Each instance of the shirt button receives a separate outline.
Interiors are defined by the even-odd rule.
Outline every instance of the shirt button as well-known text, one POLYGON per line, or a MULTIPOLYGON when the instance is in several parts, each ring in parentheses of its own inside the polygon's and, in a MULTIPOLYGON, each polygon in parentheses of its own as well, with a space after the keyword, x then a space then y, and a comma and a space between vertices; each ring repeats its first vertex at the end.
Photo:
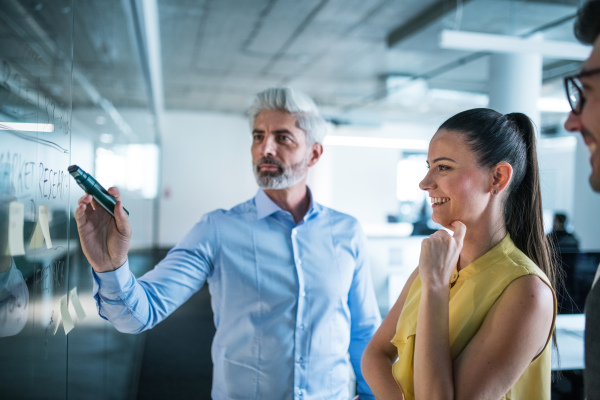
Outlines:
POLYGON ((295 237, 297 235, 297 231, 295 230, 293 230, 292 233, 295 237))
POLYGON ((306 297, 306 292, 304 291, 302 291, 301 295, 302 297, 306 297))
POLYGON ((302 390, 298 390, 297 393, 299 396, 302 396, 302 390))
POLYGON ((297 259, 297 264, 300 265, 302 265, 302 261, 299 259, 298 261, 297 259))
POLYGON ((298 360, 299 363, 303 363, 303 359, 301 356, 298 360))
POLYGON ((300 324, 299 327, 300 330, 303 330, 304 329, 304 325, 302 324, 300 324))

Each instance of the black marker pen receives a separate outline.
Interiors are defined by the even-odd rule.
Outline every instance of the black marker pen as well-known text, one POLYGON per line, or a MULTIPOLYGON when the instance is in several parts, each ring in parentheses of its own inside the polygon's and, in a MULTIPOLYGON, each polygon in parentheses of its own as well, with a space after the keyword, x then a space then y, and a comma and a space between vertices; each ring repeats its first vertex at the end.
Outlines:
MULTIPOLYGON (((68 167, 68 172, 72 175, 78 184, 87 194, 91 194, 94 200, 99 204, 114 218, 114 208, 116 204, 116 199, 112 196, 89 174, 76 165, 72 165, 68 167)), ((123 209, 129 216, 129 212, 124 208, 123 209)))

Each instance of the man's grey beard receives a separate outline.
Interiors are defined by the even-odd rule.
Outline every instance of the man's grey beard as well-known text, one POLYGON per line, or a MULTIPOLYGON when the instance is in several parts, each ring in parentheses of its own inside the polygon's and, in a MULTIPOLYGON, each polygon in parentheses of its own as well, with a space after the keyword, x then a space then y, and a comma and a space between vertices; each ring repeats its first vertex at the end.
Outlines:
POLYGON ((288 188, 298 183, 307 176, 308 168, 308 157, 300 162, 289 167, 281 162, 269 157, 263 157, 258 162, 253 165, 253 170, 258 186, 264 189, 279 190, 288 188), (279 167, 279 171, 260 171, 259 168, 264 163, 277 165, 279 167))

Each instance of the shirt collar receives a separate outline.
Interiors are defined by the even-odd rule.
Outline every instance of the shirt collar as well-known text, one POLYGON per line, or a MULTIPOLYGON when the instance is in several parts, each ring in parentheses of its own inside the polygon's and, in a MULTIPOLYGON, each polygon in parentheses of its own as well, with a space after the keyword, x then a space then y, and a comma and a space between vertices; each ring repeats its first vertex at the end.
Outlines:
MULTIPOLYGON (((262 219, 267 217, 279 211, 284 211, 272 200, 267 195, 262 188, 259 188, 257 193, 255 197, 255 202, 257 214, 257 219, 262 219)), ((307 212, 304 217, 305 221, 307 217, 313 213, 315 206, 313 198, 312 193, 309 187, 307 185, 307 193, 309 197, 310 201, 309 207, 307 212)))
POLYGON ((456 266, 453 271, 450 282, 452 284, 459 279, 467 279, 492 266, 503 259, 514 250, 515 245, 510 236, 508 232, 502 240, 486 253, 458 272, 456 266))

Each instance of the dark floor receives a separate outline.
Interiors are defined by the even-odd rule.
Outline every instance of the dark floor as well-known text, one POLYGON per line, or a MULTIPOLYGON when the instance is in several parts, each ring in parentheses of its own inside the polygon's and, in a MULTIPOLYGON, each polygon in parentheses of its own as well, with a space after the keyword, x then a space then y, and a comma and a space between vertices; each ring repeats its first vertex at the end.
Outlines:
POLYGON ((553 372, 552 381, 552 400, 584 400, 583 385, 583 370, 567 370, 569 371, 553 372))
POLYGON ((138 393, 138 399, 210 399, 212 375, 212 364, 210 352, 212 340, 215 331, 207 286, 197 293, 174 313, 146 334, 146 344, 141 369, 138 393))

